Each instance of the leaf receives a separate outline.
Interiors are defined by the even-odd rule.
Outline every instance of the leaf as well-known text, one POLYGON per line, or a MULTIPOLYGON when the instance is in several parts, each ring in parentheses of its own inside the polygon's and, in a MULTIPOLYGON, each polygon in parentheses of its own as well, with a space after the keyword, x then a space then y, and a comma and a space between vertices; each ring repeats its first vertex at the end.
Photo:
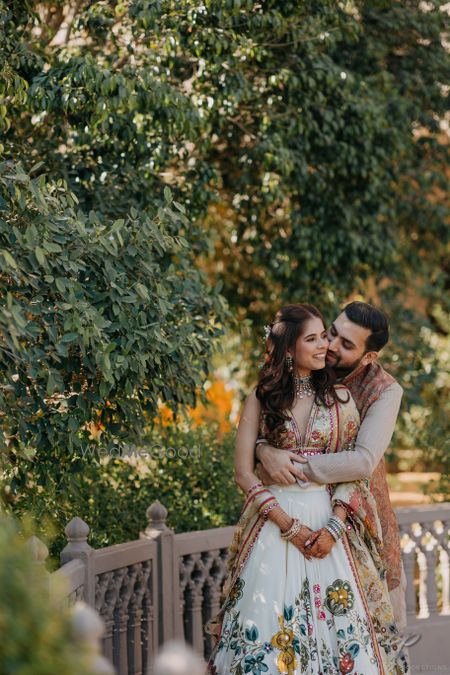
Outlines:
POLYGON ((35 249, 35 254, 38 261, 41 265, 45 265, 46 261, 46 258, 44 250, 38 246, 35 249))
POLYGON ((68 424, 70 431, 74 432, 78 431, 80 425, 76 419, 72 417, 69 417, 68 424))
POLYGON ((56 278, 55 281, 56 286, 58 290, 62 293, 64 293, 66 289, 66 283, 65 279, 61 278, 56 278))
POLYGON ((172 192, 168 186, 165 186, 164 189, 164 197, 168 205, 169 204, 171 203, 173 199, 172 192))
POLYGON ((49 252, 54 253, 58 253, 62 251, 62 249, 60 245, 56 243, 45 240, 43 243, 43 247, 49 252))
POLYGON ((66 334, 61 338, 61 343, 67 343, 72 342, 80 338, 79 333, 71 332, 66 334))
POLYGON ((139 296, 145 300, 149 300, 149 295, 148 290, 144 285, 140 283, 136 283, 136 291, 138 292, 139 296))
POLYGON ((111 228, 111 232, 118 232, 123 226, 125 222, 125 220, 123 219, 117 219, 113 224, 111 228))
POLYGON ((1 252, 5 260, 9 265, 15 269, 19 269, 16 262, 12 255, 7 250, 3 249, 1 252))
POLYGON ((51 369, 48 373, 46 389, 47 396, 51 396, 54 392, 56 388, 56 382, 52 374, 52 373, 51 369))
POLYGON ((42 166, 44 165, 44 163, 43 161, 39 161, 32 166, 30 170, 30 174, 34 173, 38 169, 42 166))

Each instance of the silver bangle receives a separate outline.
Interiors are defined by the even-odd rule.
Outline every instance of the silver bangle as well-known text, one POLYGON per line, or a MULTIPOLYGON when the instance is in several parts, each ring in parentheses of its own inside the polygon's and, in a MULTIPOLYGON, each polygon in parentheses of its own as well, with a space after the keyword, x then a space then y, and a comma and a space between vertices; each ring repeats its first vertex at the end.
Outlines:
POLYGON ((329 524, 334 524, 338 530, 344 532, 346 528, 346 526, 344 522, 338 517, 334 515, 332 515, 329 519, 329 524))
POLYGON ((326 525, 325 528, 331 535, 335 541, 336 542, 341 538, 342 534, 333 529, 330 525, 326 525))
POLYGON ((333 525, 329 524, 328 524, 324 527, 331 533, 332 533, 336 541, 341 537, 343 533, 335 528, 333 525))

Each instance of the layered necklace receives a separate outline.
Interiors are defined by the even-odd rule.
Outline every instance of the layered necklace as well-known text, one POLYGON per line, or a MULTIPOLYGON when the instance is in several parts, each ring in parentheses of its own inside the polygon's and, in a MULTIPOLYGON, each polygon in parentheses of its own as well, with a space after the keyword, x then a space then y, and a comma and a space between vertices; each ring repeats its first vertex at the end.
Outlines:
POLYGON ((315 390, 313 384, 313 379, 311 375, 303 377, 294 374, 294 384, 295 394, 297 398, 302 399, 311 396, 315 394, 315 390))

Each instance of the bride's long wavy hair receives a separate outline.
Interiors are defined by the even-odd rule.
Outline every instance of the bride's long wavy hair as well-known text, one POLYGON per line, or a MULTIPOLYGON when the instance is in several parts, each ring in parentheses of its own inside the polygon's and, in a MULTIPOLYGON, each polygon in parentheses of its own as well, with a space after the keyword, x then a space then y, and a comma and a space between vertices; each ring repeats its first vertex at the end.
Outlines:
MULTIPOLYGON (((294 386, 294 373, 288 370, 286 356, 289 350, 295 353, 295 345, 298 338, 304 334, 305 324, 312 318, 319 318, 323 323, 323 317, 317 308, 307 303, 291 304, 281 308, 276 314, 274 321, 269 325, 270 331, 267 336, 265 347, 264 362, 259 374, 258 383, 256 387, 256 395, 261 404, 268 428, 271 432, 289 418, 284 411, 292 407, 295 395, 294 386)), ((312 371, 312 380, 315 391, 315 397, 316 403, 331 407, 338 398, 334 386, 336 377, 332 369, 326 365, 323 369, 312 371)))

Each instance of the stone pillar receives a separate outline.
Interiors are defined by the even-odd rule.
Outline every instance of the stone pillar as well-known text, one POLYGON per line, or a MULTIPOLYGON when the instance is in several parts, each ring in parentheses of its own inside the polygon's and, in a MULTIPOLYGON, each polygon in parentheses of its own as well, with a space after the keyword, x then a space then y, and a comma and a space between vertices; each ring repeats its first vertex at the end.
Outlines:
POLYGON ((140 537, 156 540, 158 548, 158 622, 159 645, 175 637, 175 625, 174 606, 178 607, 178 598, 174 598, 174 587, 178 588, 178 583, 174 583, 174 532, 166 524, 168 511, 160 501, 156 500, 149 507, 146 512, 148 524, 144 532, 140 532, 140 537))
POLYGON ((93 567, 93 557, 95 550, 86 542, 90 531, 89 527, 80 517, 74 517, 68 524, 65 529, 68 542, 60 554, 60 561, 62 565, 74 559, 79 559, 84 563, 85 569, 84 591, 83 598, 91 607, 95 607, 95 577, 93 567))
POLYGON ((34 535, 27 540, 26 544, 30 553, 32 559, 37 573, 47 576, 49 574, 46 569, 46 561, 48 557, 49 552, 47 546, 37 537, 34 535))

